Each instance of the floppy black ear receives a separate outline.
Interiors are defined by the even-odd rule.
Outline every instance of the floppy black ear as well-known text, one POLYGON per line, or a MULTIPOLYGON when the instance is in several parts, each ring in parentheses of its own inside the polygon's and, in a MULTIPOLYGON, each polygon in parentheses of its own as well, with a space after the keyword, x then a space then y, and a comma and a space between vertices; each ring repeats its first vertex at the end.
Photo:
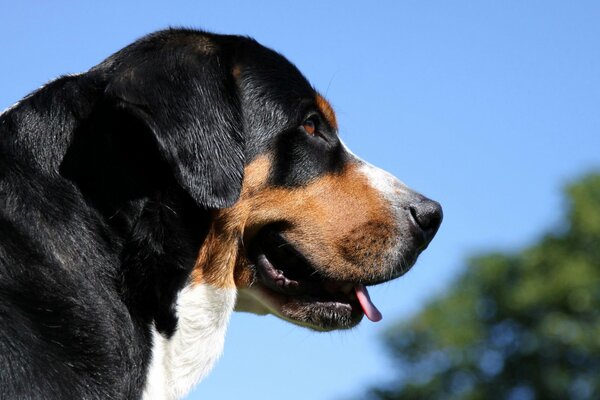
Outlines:
POLYGON ((126 49, 106 62, 110 64, 109 81, 105 93, 109 99, 144 121, 154 136, 160 153, 168 163, 177 181, 199 205, 211 208, 221 208, 230 206, 238 199, 242 184, 244 161, 244 147, 243 124, 236 84, 227 63, 222 60, 218 54, 202 52, 188 44, 179 46, 167 45, 163 48, 140 48, 126 49))

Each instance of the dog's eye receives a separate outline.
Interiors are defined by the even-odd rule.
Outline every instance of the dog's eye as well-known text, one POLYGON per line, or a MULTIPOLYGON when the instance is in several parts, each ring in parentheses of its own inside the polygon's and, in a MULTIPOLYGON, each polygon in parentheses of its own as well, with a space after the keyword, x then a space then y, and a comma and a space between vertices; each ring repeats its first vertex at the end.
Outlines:
POLYGON ((314 136, 317 132, 317 122, 316 122, 314 117, 310 117, 304 121, 302 125, 304 129, 309 135, 314 136))

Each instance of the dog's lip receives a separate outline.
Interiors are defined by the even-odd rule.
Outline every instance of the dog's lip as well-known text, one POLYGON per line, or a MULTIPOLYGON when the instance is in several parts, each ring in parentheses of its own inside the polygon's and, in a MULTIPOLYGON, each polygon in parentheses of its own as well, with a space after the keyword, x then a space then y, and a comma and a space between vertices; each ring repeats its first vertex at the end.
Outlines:
POLYGON ((309 294, 295 295, 284 295, 265 286, 264 282, 257 280, 246 291, 273 314, 287 321, 319 331, 327 331, 352 328, 362 320, 364 314, 356 298, 352 300, 336 300, 313 296, 309 294), (333 318, 327 319, 326 315, 337 315, 333 318), (299 314, 305 318, 298 318, 299 314))
POLYGON ((265 305, 272 313, 290 321, 321 330, 349 328, 359 323, 365 314, 373 323, 381 320, 382 315, 370 299, 366 286, 371 286, 374 281, 372 277, 359 281, 351 281, 337 278, 314 265, 297 244, 287 238, 285 224, 266 226, 250 241, 247 250, 248 260, 255 275, 254 281, 249 288, 255 298, 265 305), (312 321, 320 321, 324 323, 306 323, 307 315, 313 315, 312 321), (301 315, 300 321, 296 316, 301 315))
POLYGON ((268 288, 281 294, 291 296, 297 296, 305 294, 315 294, 323 291, 332 294, 341 293, 349 295, 353 292, 354 284, 350 282, 338 281, 327 279, 318 280, 300 279, 289 279, 282 270, 276 268, 269 260, 264 252, 260 252, 256 258, 255 266, 262 283, 268 288))
POLYGON ((355 289, 355 283, 325 278, 317 274, 313 274, 295 279, 288 277, 270 261, 267 255, 259 246, 253 262, 256 275, 256 279, 251 288, 260 301, 267 305, 271 312, 289 321, 304 325, 317 330, 325 330, 349 328, 359 323, 364 314, 362 306, 355 289), (308 318, 313 321, 327 321, 326 323, 308 322, 297 317, 299 309, 303 315, 313 314, 314 318, 308 318), (330 315, 337 316, 326 319, 324 315, 330 315))

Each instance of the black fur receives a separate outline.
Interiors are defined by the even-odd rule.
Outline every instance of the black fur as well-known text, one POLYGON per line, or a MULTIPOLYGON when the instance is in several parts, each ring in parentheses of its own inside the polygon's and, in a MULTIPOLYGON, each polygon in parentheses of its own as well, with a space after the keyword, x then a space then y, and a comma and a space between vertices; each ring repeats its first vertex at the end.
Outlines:
POLYGON ((302 185, 324 172, 340 170, 344 156, 335 132, 321 119, 322 138, 298 134, 304 118, 316 112, 313 89, 295 67, 278 54, 248 38, 216 35, 192 30, 168 30, 147 36, 118 52, 84 74, 59 78, 22 100, 16 107, 0 115, 0 398, 39 399, 79 399, 138 398, 142 393, 150 351, 150 324, 168 336, 176 329, 177 319, 173 309, 176 294, 186 282, 210 223, 210 210, 234 204, 240 192, 244 165, 263 152, 272 152, 276 161, 271 177, 273 185, 302 185), (238 76, 231 72, 241 65, 238 76))

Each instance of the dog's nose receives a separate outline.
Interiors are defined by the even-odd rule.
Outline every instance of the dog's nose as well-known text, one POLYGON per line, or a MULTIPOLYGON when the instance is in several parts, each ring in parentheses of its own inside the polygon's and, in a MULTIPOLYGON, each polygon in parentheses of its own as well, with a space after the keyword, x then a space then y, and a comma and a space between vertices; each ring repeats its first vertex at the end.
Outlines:
POLYGON ((442 221, 443 215, 442 208, 440 204, 423 196, 419 196, 419 198, 410 205, 410 213, 415 222, 424 234, 425 239, 427 244, 431 241, 435 235, 442 221))

